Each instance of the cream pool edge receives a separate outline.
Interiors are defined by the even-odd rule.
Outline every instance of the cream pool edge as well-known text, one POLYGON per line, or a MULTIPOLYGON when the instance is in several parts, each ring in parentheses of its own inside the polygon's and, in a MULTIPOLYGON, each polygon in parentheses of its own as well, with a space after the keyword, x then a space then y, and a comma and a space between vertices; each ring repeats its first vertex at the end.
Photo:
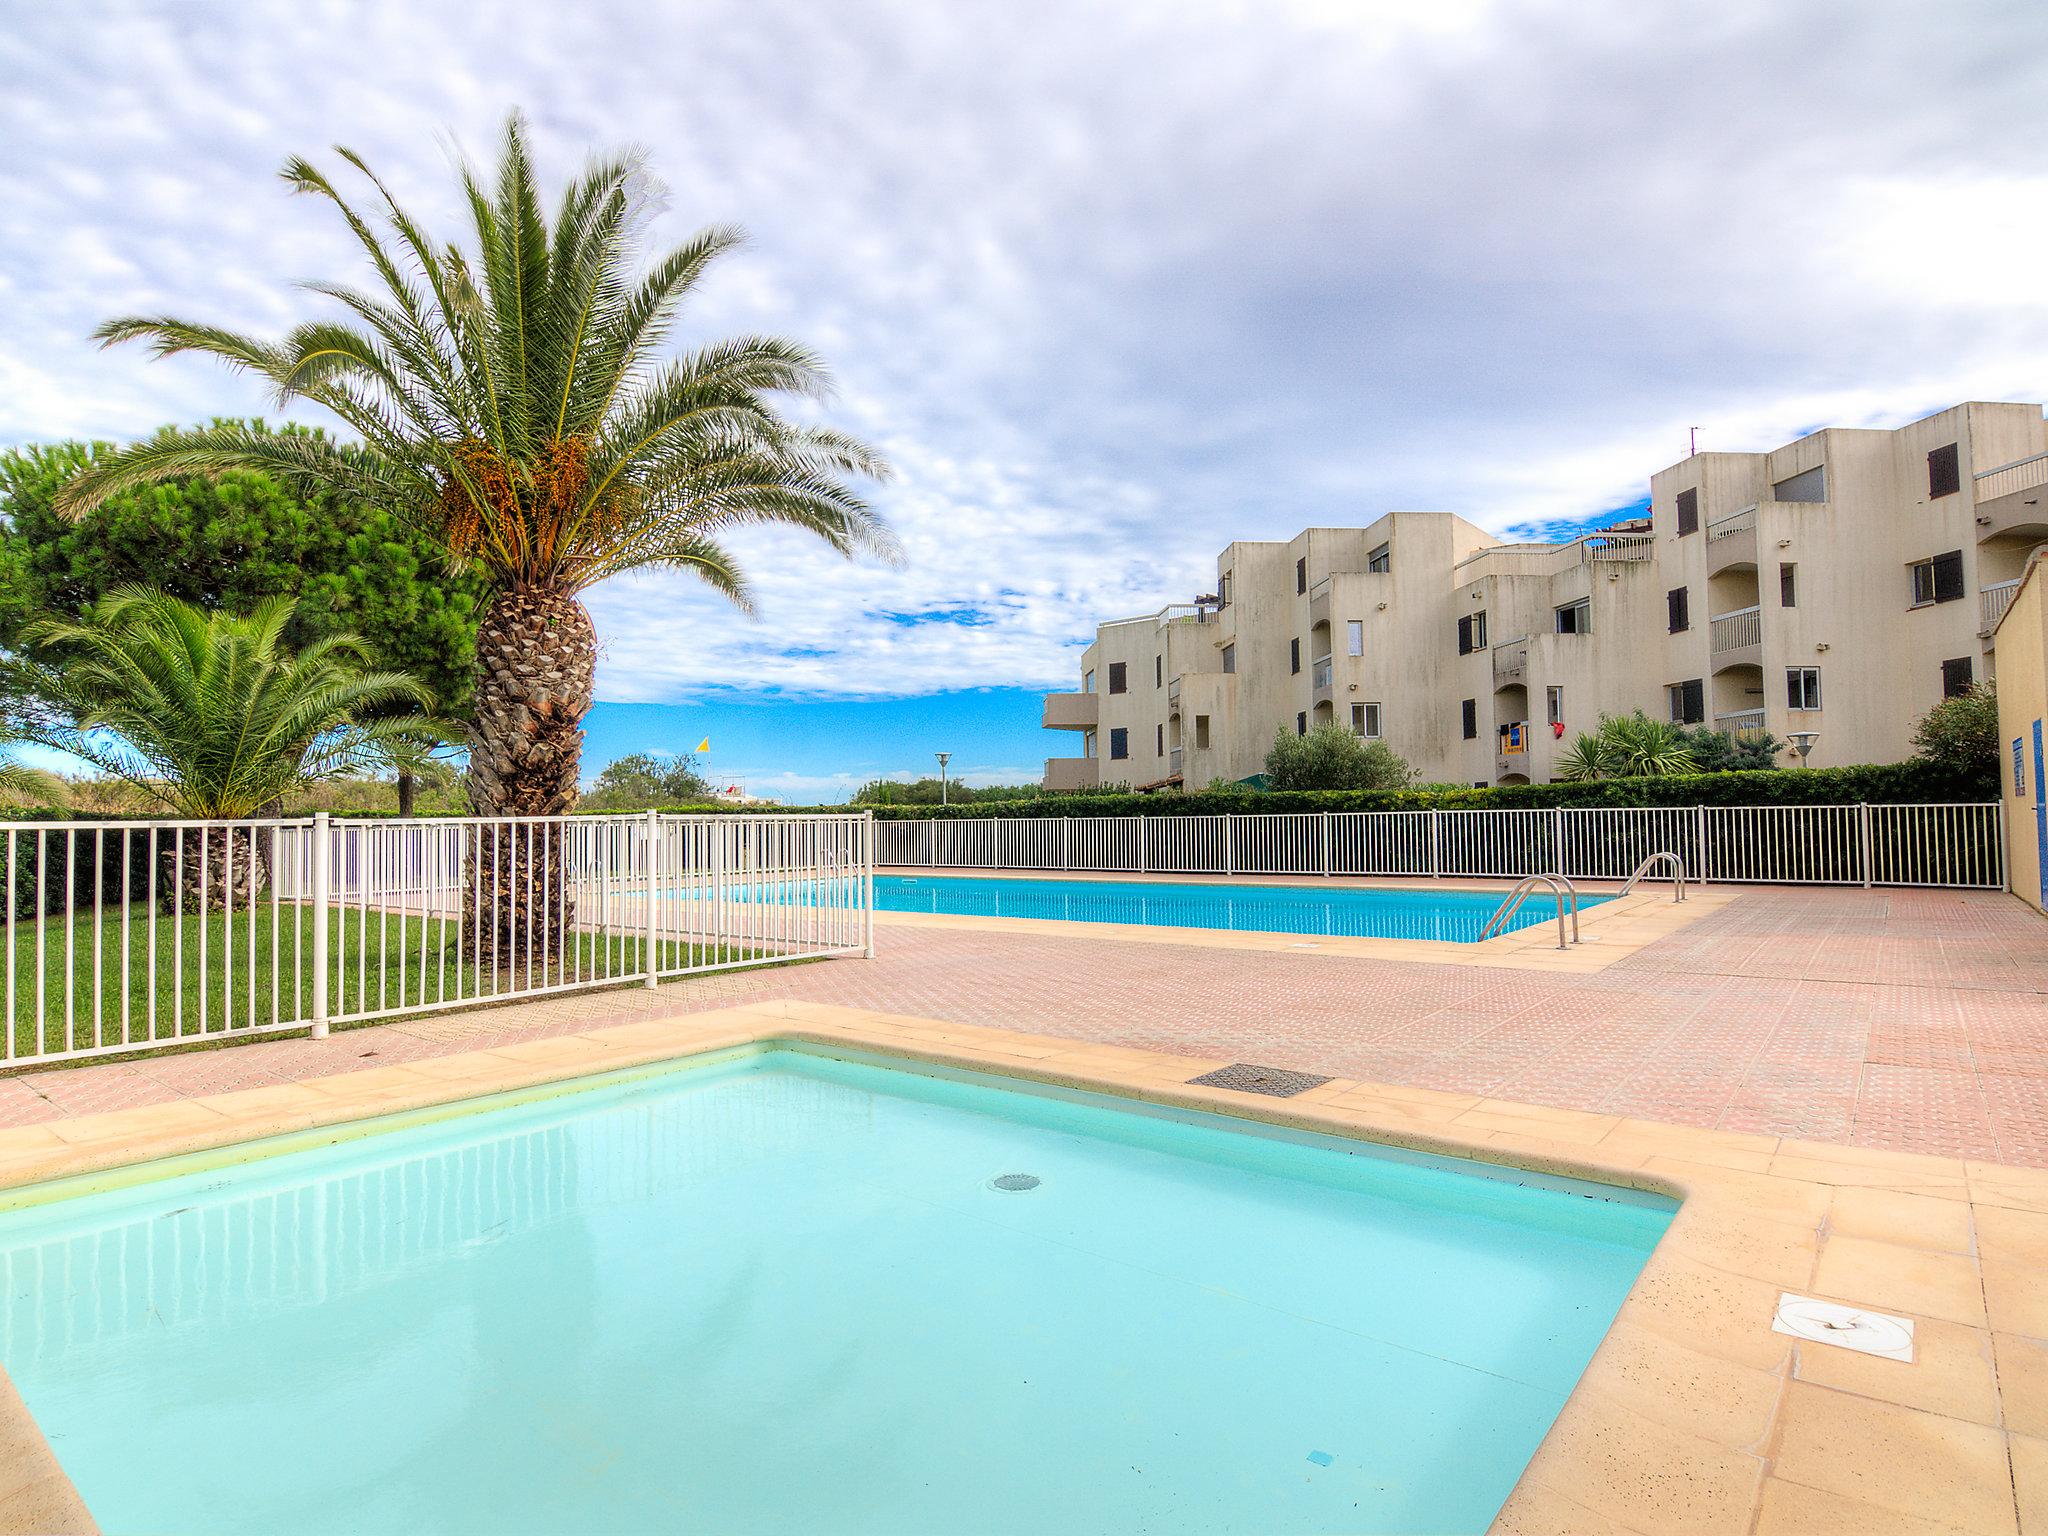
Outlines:
MULTIPOLYGON (((1284 1100, 1189 1083, 1224 1062, 792 1001, 677 1016, 317 1079, 0 1131, 0 1204, 54 1197, 48 1181, 126 1182, 148 1163, 304 1132, 317 1144, 385 1128, 367 1123, 434 1109, 470 1112, 478 1099, 730 1048, 789 1042, 961 1068, 1656 1192, 1679 1200, 1679 1211, 1494 1525, 1496 1533, 1685 1533, 2048 1532, 2048 1443, 2042 1369, 2008 1353, 2048 1333, 2048 1172, 1735 1133, 1339 1079, 1284 1100), (1780 1294, 1789 1291, 1913 1317, 1919 1354, 1911 1366, 1793 1339, 1770 1328, 1780 1294)), ((88 1533, 95 1527, 17 1394, 0 1377, 0 1532, 88 1533)))

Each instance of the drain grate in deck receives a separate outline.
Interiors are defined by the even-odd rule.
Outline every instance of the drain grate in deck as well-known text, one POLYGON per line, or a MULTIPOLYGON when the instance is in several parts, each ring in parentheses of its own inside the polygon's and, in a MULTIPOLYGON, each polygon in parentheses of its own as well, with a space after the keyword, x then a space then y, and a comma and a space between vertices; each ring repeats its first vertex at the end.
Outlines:
POLYGON ((1219 1087, 1277 1097, 1290 1097, 1330 1081, 1330 1077, 1303 1073, 1253 1064, 1237 1063, 1188 1080, 1191 1084, 1219 1087))

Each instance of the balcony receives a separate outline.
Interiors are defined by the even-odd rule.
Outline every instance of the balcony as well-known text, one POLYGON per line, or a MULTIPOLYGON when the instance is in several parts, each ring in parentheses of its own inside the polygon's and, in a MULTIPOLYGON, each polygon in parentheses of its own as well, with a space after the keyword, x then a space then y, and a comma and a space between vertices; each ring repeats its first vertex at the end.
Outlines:
POLYGON ((1169 709, 1177 709, 1180 703, 1182 692, 1182 676, 1177 674, 1168 681, 1168 701, 1169 709))
POLYGON ((1757 560, 1758 538, 1758 506, 1752 505, 1736 512, 1709 522, 1706 527, 1707 568, 1710 575, 1725 569, 1744 566, 1754 567, 1757 560))
POLYGON ((1712 617, 1710 621, 1710 652, 1715 670, 1744 665, 1761 666, 1761 607, 1753 606, 1712 617))
POLYGON ((1177 779, 1183 775, 1183 767, 1184 749, 1180 747, 1175 747, 1170 750, 1169 762, 1170 766, 1170 777, 1177 779))
POLYGON ((1332 687, 1333 673, 1333 658, 1329 653, 1315 659, 1312 664, 1312 689, 1319 693, 1328 691, 1332 687))
POLYGON ((1088 757, 1047 758, 1041 787, 1052 792, 1073 792, 1095 787, 1099 781, 1098 761, 1088 757))
POLYGON ((1525 685, 1527 672, 1528 640, 1526 636, 1493 646, 1492 657, 1493 682, 1496 689, 1525 685))
POLYGON ((1495 775, 1497 779, 1512 775, 1527 777, 1529 773, 1529 727, 1526 719, 1500 723, 1498 730, 1495 775))
POLYGON ((1990 639, 2012 603, 2021 579, 2015 578, 1984 586, 1980 591, 1980 615, 1979 638, 1990 639))
POLYGON ((1979 539, 2010 535, 2037 539, 2048 537, 2048 454, 2040 454, 1978 474, 1972 480, 1979 539))
POLYGON ((1050 729, 1094 730, 1097 726, 1099 717, 1099 697, 1093 693, 1053 693, 1045 696, 1042 711, 1042 727, 1050 729))
POLYGON ((1333 578, 1326 576, 1311 587, 1308 592, 1311 628, 1319 624, 1328 624, 1330 617, 1330 603, 1333 578))
POLYGON ((1765 729, 1765 711, 1761 708, 1714 715, 1713 721, 1715 730, 1737 737, 1760 735, 1765 729))

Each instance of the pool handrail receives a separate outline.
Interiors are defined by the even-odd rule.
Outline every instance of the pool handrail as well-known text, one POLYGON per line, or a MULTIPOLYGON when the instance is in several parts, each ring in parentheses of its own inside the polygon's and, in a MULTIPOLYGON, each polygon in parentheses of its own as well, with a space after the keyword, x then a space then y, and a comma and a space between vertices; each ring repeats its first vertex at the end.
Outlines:
POLYGON ((1660 850, 1650 854, 1642 861, 1624 884, 1620 895, 1627 896, 1644 876, 1662 862, 1668 861, 1673 871, 1674 879, 1674 903, 1681 903, 1686 899, 1685 890, 1687 874, 1684 862, 1674 851, 1660 850))
POLYGON ((1560 873, 1542 873, 1522 877, 1487 922, 1479 937, 1480 943, 1495 936, 1539 884, 1545 885, 1556 899, 1560 951, 1567 948, 1565 920, 1567 897, 1569 901, 1571 942, 1580 942, 1578 919, 1578 894, 1572 882, 1560 873))

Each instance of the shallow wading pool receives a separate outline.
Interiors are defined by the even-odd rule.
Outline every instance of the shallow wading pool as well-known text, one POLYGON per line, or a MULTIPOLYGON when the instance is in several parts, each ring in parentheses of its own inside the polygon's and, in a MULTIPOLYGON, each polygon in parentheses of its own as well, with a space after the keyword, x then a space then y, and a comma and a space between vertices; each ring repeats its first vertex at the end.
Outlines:
MULTIPOLYGON (((1496 892, 1424 889, 1174 882, 896 875, 874 878, 874 904, 878 911, 1015 918, 1314 935, 1475 942, 1508 892, 1505 886, 1496 892)), ((1516 931, 1556 917, 1555 898, 1539 890, 1516 911, 1501 931, 1516 931)), ((1578 900, 1581 911, 1613 898, 1581 895, 1578 900)))
POLYGON ((661 1530, 743 1533, 1480 1532, 1491 1521, 1603 1334, 1675 1208, 1661 1197, 945 1070, 909 1069, 807 1049, 749 1048, 267 1157, 242 1149, 15 1196, 0 1218, 0 1356, 89 1506, 108 1533, 661 1530))

